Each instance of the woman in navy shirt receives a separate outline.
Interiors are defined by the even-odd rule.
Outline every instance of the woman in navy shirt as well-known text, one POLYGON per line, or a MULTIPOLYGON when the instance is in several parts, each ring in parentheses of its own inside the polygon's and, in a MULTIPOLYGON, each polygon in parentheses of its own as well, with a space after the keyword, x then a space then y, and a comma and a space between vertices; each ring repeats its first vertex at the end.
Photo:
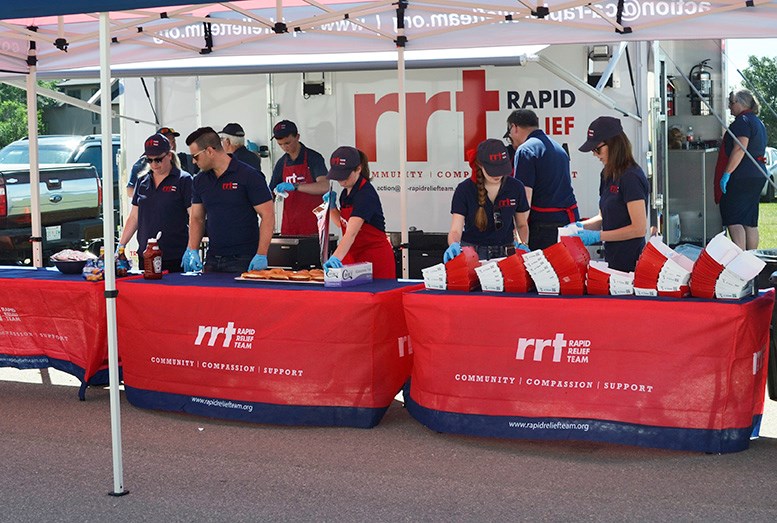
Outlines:
POLYGON ((741 249, 757 249, 759 240, 758 218, 760 194, 766 180, 765 151, 767 138, 765 126, 758 117, 759 105, 750 91, 743 89, 729 94, 729 107, 732 115, 736 117, 723 139, 724 152, 729 158, 720 181, 720 187, 723 193, 720 200, 720 209, 723 225, 727 227, 729 236, 741 249), (744 147, 756 162, 745 156, 744 147), (732 135, 741 143, 741 147, 733 140, 732 135))
POLYGON ((139 266, 143 268, 143 253, 149 238, 154 238, 161 231, 159 244, 163 254, 163 270, 180 273, 182 257, 188 242, 189 209, 191 205, 192 185, 192 178, 190 174, 180 170, 178 157, 171 151, 171 144, 163 134, 154 134, 145 141, 145 155, 147 159, 147 165, 139 175, 132 200, 132 208, 121 235, 119 246, 125 245, 137 231, 139 266))
MULTIPOLYGON (((385 232, 385 220, 379 196, 370 181, 371 176, 366 155, 354 147, 342 146, 335 150, 330 159, 330 168, 326 179, 338 181, 343 190, 340 195, 340 209, 332 208, 332 218, 341 225, 343 235, 335 251, 323 265, 324 270, 358 262, 372 262, 373 278, 396 279, 396 267, 393 250, 385 232)), ((327 193, 324 197, 325 201, 332 197, 334 193, 327 193)))
POLYGON ((578 149, 582 152, 592 152, 604 165, 601 175, 599 194, 599 214, 580 223, 585 228, 577 233, 586 246, 604 241, 605 259, 611 268, 627 272, 633 271, 644 246, 647 229, 647 211, 649 187, 645 174, 635 161, 632 154, 630 141, 623 131, 621 121, 617 118, 603 116, 593 121, 589 127, 586 142, 578 149))
POLYGON ((444 261, 447 262, 460 254, 462 246, 473 246, 481 259, 487 259, 501 257, 514 253, 516 248, 528 251, 527 243, 529 234, 528 217, 530 209, 523 184, 512 176, 512 165, 503 142, 495 139, 487 139, 479 144, 472 164, 473 170, 471 178, 460 183, 455 190, 451 207, 452 220, 448 236, 449 247, 444 254, 444 261))

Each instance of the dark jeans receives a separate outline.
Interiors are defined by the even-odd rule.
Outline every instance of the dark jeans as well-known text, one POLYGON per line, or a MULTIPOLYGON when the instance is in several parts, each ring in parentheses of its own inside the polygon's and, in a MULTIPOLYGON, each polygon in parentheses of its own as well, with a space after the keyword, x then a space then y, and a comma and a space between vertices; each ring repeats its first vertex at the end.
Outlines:
POLYGON ((241 255, 221 256, 208 253, 206 257, 204 268, 204 272, 241 273, 247 271, 250 263, 254 255, 241 255))
POLYGON ((530 222, 529 227, 529 241, 528 246, 532 251, 540 249, 544 249, 558 242, 558 228, 567 225, 568 222, 563 223, 533 222, 535 223, 530 222))
POLYGON ((484 260, 509 256, 515 253, 515 246, 512 244, 501 246, 496 246, 476 245, 465 242, 460 242, 462 247, 468 246, 473 248, 476 250, 479 259, 484 260))

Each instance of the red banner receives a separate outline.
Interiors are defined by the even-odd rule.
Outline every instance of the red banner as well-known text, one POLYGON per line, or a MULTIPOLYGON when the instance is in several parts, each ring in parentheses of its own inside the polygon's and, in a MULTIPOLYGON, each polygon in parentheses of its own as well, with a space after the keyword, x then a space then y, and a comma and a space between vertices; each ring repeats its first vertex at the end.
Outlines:
POLYGON ((203 413, 202 404, 213 408, 206 415, 283 423, 289 420, 251 416, 262 405, 367 408, 386 409, 409 376, 412 360, 407 341, 401 296, 407 286, 396 285, 382 292, 373 292, 369 285, 361 286, 362 292, 341 292, 305 285, 246 283, 206 287, 181 285, 182 275, 169 275, 157 283, 129 282, 119 284, 119 342, 128 397, 132 402, 134 389, 177 395, 176 408, 162 400, 144 397, 142 405, 203 413), (210 401, 215 398, 233 400, 232 405, 210 401), (244 411, 245 415, 220 410, 215 407, 244 411))
MULTIPOLYGON (((561 427, 527 426, 525 420, 593 420, 654 427, 711 430, 741 429, 746 436, 763 409, 769 329, 775 291, 738 302, 604 297, 521 297, 513 295, 452 294, 427 291, 407 294, 403 300, 415 358, 410 394, 417 407, 438 413, 503 417, 491 420, 500 428, 488 427, 489 420, 478 428, 469 427, 468 433, 495 433, 507 437, 569 437, 577 439, 598 439, 582 433, 588 426, 548 434, 561 427)), ((435 430, 456 430, 437 416, 435 430)), ((614 440, 611 425, 606 440, 614 440)), ((420 413, 429 420, 430 412, 420 413)))
POLYGON ((86 383, 100 370, 107 368, 107 334, 104 292, 104 285, 84 281, 80 276, 67 276, 54 271, 17 269, 0 269, 0 304, 0 366, 10 366, 20 368, 41 368, 50 366, 71 373, 86 383))

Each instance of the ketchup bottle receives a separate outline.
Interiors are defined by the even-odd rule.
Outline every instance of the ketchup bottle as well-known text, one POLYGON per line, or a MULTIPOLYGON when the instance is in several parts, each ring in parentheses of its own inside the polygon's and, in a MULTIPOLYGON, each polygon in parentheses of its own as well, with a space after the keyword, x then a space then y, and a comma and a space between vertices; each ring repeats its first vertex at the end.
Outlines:
POLYGON ((162 252, 155 237, 148 240, 146 249, 143 253, 144 263, 144 270, 143 275, 145 279, 162 279, 162 252))

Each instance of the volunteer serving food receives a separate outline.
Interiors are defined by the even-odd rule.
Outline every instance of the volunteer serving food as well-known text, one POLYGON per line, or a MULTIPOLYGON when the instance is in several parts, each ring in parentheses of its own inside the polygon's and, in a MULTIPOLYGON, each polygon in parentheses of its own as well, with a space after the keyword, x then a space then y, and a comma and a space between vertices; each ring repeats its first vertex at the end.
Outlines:
POLYGON ((117 247, 123 247, 137 231, 138 248, 140 268, 143 269, 144 260, 141 254, 145 251, 148 239, 156 237, 160 231, 159 245, 163 253, 162 269, 172 272, 181 272, 181 261, 187 245, 189 232, 189 209, 191 205, 192 177, 178 167, 178 162, 170 142, 164 135, 158 133, 149 137, 144 144, 146 165, 140 173, 132 199, 132 206, 117 247))
MULTIPOLYGON (((327 178, 338 182, 343 189, 339 198, 340 209, 333 205, 331 209, 331 219, 342 226, 343 235, 335 251, 324 264, 324 270, 358 262, 372 262, 373 278, 396 279, 396 268, 393 250, 386 236, 385 229, 385 220, 379 195, 370 181, 371 176, 366 155, 355 147, 343 146, 335 150, 330 159, 330 167, 327 178)), ((328 193, 324 195, 324 201, 334 201, 334 193, 328 193)))
POLYGON ((182 265, 186 271, 197 271, 203 269, 198 250, 205 232, 206 218, 209 244, 205 266, 205 272, 226 272, 241 273, 246 270, 262 270, 268 267, 267 255, 274 227, 274 215, 273 200, 263 175, 254 168, 228 155, 222 146, 220 136, 210 126, 198 129, 189 135, 186 141, 194 160, 201 170, 193 182, 188 246, 184 254, 182 265), (257 215, 262 221, 259 225, 257 215))
POLYGON ((458 185, 454 193, 451 206, 451 225, 448 235, 449 246, 444 255, 444 261, 448 262, 461 253, 461 246, 473 246, 481 259, 499 258, 511 254, 517 249, 528 251, 526 244, 529 238, 528 218, 530 209, 523 184, 512 176, 513 168, 504 145, 500 140, 488 139, 480 143, 471 162, 472 176, 458 185))
POLYGON ((593 121, 588 128, 587 141, 578 149, 582 152, 592 152, 604 165, 600 175, 599 200, 599 215, 578 223, 584 227, 575 234, 580 237, 585 245, 591 245, 603 241, 606 261, 612 269, 629 272, 634 270, 638 259, 645 245, 645 238, 647 230, 647 210, 649 191, 649 185, 645 174, 633 158, 630 141, 623 131, 620 119, 607 116, 602 116, 593 121))

